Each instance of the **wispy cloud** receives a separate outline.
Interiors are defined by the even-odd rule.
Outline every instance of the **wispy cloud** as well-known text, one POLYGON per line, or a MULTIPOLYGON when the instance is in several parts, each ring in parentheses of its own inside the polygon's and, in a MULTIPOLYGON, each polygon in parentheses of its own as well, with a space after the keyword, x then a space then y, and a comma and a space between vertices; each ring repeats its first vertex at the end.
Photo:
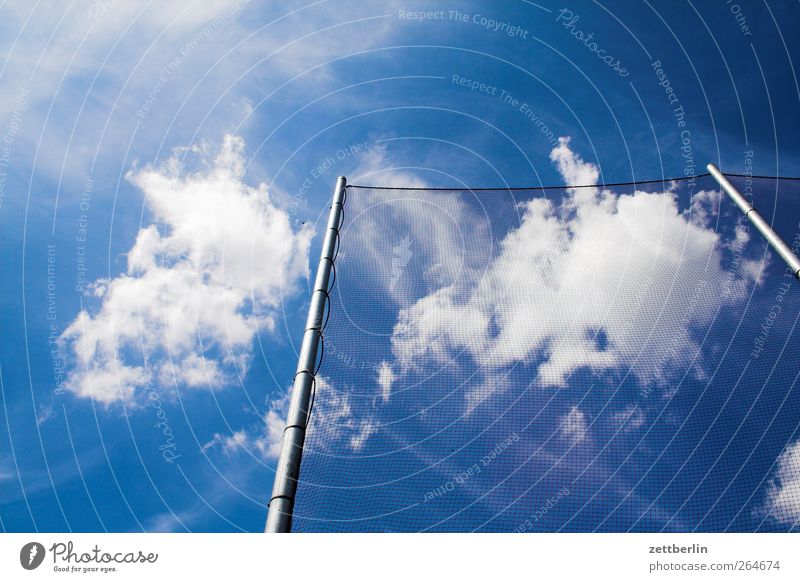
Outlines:
POLYGON ((285 92, 334 86, 338 81, 336 59, 380 46, 396 30, 388 17, 391 6, 369 7, 357 2, 297 1, 277 4, 235 0, 176 0, 164 5, 127 0, 86 2, 52 1, 47 3, 5 2, 0 5, 0 75, 5 89, 0 96, 0 119, 8 119, 22 94, 27 105, 15 145, 36 147, 38 172, 81 181, 90 170, 101 170, 104 159, 117 166, 132 135, 136 135, 135 155, 146 155, 163 143, 165 127, 178 139, 190 138, 174 123, 176 115, 193 117, 200 112, 205 137, 230 130, 232 119, 244 118, 263 107, 271 118, 284 109, 271 98, 271 91, 283 87, 285 92), (55 116, 71 122, 51 123, 55 116), (74 89, 88 89, 90 96, 74 89))
POLYGON ((612 414, 612 423, 616 428, 621 429, 625 432, 631 432, 639 429, 646 423, 646 415, 642 409, 636 404, 630 404, 623 410, 612 414))
POLYGON ((391 395, 392 385, 396 378, 396 377, 389 363, 384 361, 379 365, 378 369, 377 380, 378 384, 381 389, 382 398, 384 402, 388 402, 391 395))
POLYGON ((588 421, 587 414, 577 407, 573 407, 569 412, 562 420, 561 429, 562 436, 572 445, 576 445, 583 442, 587 438, 588 428, 588 421))
MULTIPOLYGON (((469 267, 485 258, 488 249, 476 249, 465 247, 463 234, 454 225, 469 224, 481 234, 482 223, 474 220, 461 195, 453 192, 440 192, 433 198, 423 196, 411 199, 400 191, 385 190, 381 191, 359 190, 348 199, 349 215, 358 217, 357 222, 346 224, 343 236, 348 238, 348 248, 359 250, 348 257, 351 268, 357 269, 388 297, 403 307, 410 305, 422 295, 451 284, 459 278, 465 265, 469 267)), ((396 167, 384 143, 371 147, 359 157, 357 167, 350 173, 352 184, 390 184, 395 187, 406 188, 427 187, 428 183, 414 172, 396 167)))
MULTIPOLYGON (((377 423, 372 417, 356 418, 353 412, 350 395, 335 389, 325 377, 317 375, 312 415, 306 437, 306 449, 310 451, 317 449, 325 450, 335 447, 345 447, 353 452, 360 452, 372 436, 378 433, 379 428, 377 423)), ((288 393, 270 402, 262 419, 262 423, 253 428, 244 428, 227 435, 217 433, 202 447, 204 451, 218 449, 228 456, 244 451, 249 451, 266 460, 276 460, 280 453, 285 425, 291 398, 291 389, 288 393)))
POLYGON ((42 405, 39 407, 39 411, 36 418, 36 423, 40 426, 49 420, 55 417, 56 413, 53 404, 49 404, 47 405, 42 405))
POLYGON ((0 482, 8 480, 14 478, 16 474, 10 467, 11 465, 6 463, 6 462, 0 460, 0 482))

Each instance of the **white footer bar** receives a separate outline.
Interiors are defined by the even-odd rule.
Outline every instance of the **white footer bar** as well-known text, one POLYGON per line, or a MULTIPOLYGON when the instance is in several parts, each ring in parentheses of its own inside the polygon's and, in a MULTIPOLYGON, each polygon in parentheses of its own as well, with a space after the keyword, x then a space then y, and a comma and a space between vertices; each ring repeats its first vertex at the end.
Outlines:
POLYGON ((252 580, 327 580, 370 581, 408 577, 414 582, 425 580, 554 580, 576 579, 651 580, 800 580, 800 537, 790 534, 379 534, 319 535, 209 534, 0 534, 0 580, 180 580, 190 576, 204 579, 252 580))

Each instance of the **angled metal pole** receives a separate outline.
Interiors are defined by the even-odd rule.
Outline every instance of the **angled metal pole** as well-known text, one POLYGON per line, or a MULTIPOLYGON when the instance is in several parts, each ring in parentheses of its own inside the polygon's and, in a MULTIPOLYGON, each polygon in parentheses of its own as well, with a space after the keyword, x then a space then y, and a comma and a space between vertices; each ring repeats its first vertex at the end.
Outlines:
POLYGON ((756 228, 765 238, 770 246, 778 253, 792 271, 795 277, 800 279, 800 260, 791 249, 762 217, 758 212, 737 190, 714 164, 708 164, 707 168, 709 172, 732 199, 756 228))
POLYGON ((322 332, 325 305, 328 300, 328 288, 345 196, 346 177, 339 177, 335 188, 326 232, 323 241, 320 259, 310 303, 306 326, 298 361, 289 411, 269 507, 265 531, 269 533, 290 533, 301 460, 312 398, 317 355, 322 332))

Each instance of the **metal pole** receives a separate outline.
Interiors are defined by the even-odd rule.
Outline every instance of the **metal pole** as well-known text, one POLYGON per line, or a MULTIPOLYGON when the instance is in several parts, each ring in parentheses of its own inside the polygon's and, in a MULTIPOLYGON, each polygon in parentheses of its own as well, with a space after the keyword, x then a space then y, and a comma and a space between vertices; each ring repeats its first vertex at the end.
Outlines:
POLYGON ((304 335, 299 357, 286 427, 284 431, 281 451, 277 465, 272 495, 270 500, 265 532, 270 533, 283 533, 290 532, 296 492, 312 394, 317 355, 322 331, 325 304, 328 299, 328 286, 340 224, 347 178, 339 176, 335 188, 326 232, 324 238, 304 335))
POLYGON ((795 277, 800 279, 800 260, 758 212, 738 191, 715 165, 710 163, 706 166, 710 173, 733 200, 751 222, 765 238, 770 246, 778 253, 792 271, 795 277))

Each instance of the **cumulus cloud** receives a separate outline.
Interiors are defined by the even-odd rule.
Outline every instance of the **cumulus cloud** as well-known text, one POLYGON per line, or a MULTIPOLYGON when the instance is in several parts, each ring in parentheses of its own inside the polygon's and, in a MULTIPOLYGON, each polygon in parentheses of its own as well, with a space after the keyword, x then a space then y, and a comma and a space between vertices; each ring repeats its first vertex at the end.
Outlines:
MULTIPOLYGON (((692 366, 698 378, 704 374, 698 355, 700 347, 692 334, 692 327, 709 323, 721 307, 737 303, 759 278, 759 263, 743 258, 736 273, 724 269, 724 252, 741 247, 749 240, 746 232, 737 229, 733 240, 726 240, 708 224, 719 194, 701 191, 688 209, 680 210, 674 188, 664 192, 619 194, 599 188, 569 188, 560 203, 539 197, 521 203, 522 223, 505 234, 485 273, 470 277, 468 264, 459 282, 439 287, 400 310, 392 338, 392 350, 402 372, 414 371, 432 359, 444 365, 460 353, 469 354, 487 375, 519 362, 537 366, 540 385, 564 386, 570 373, 581 368, 596 370, 627 367, 643 383, 663 383, 671 370, 692 366)), ((593 184, 598 180, 599 170, 572 150, 568 138, 562 138, 550 156, 567 185, 593 184)))
POLYGON ((777 459, 778 467, 774 476, 768 486, 765 508, 773 518, 782 524, 793 525, 800 523, 800 440, 787 447, 777 459))
MULTIPOLYGON (((216 156, 203 171, 187 172, 175 154, 162 168, 148 167, 128 173, 128 179, 144 192, 144 202, 156 222, 140 231, 127 256, 127 271, 115 278, 96 281, 90 288, 97 306, 82 310, 60 339, 75 363, 65 386, 79 397, 90 397, 105 403, 134 397, 137 390, 155 381, 195 387, 222 387, 234 373, 246 373, 255 334, 275 328, 274 314, 283 295, 295 291, 298 282, 308 276, 308 250, 312 232, 309 228, 294 230, 286 213, 273 204, 264 184, 254 188, 244 183, 244 141, 238 137, 226 136, 216 156)), ((207 147, 194 152, 204 161, 207 147)))
MULTIPOLYGON (((316 379, 316 391, 312 413, 312 417, 306 437, 306 449, 310 450, 347 447, 354 452, 361 451, 370 438, 378 432, 377 422, 371 417, 358 419, 354 416, 349 394, 341 392, 333 388, 328 379, 318 375, 316 379)), ((256 453, 265 460, 274 460, 279 457, 286 420, 291 400, 291 390, 286 394, 270 402, 261 424, 252 430, 242 429, 227 435, 217 433, 202 447, 204 451, 216 448, 229 455, 242 450, 248 450, 256 453)))

